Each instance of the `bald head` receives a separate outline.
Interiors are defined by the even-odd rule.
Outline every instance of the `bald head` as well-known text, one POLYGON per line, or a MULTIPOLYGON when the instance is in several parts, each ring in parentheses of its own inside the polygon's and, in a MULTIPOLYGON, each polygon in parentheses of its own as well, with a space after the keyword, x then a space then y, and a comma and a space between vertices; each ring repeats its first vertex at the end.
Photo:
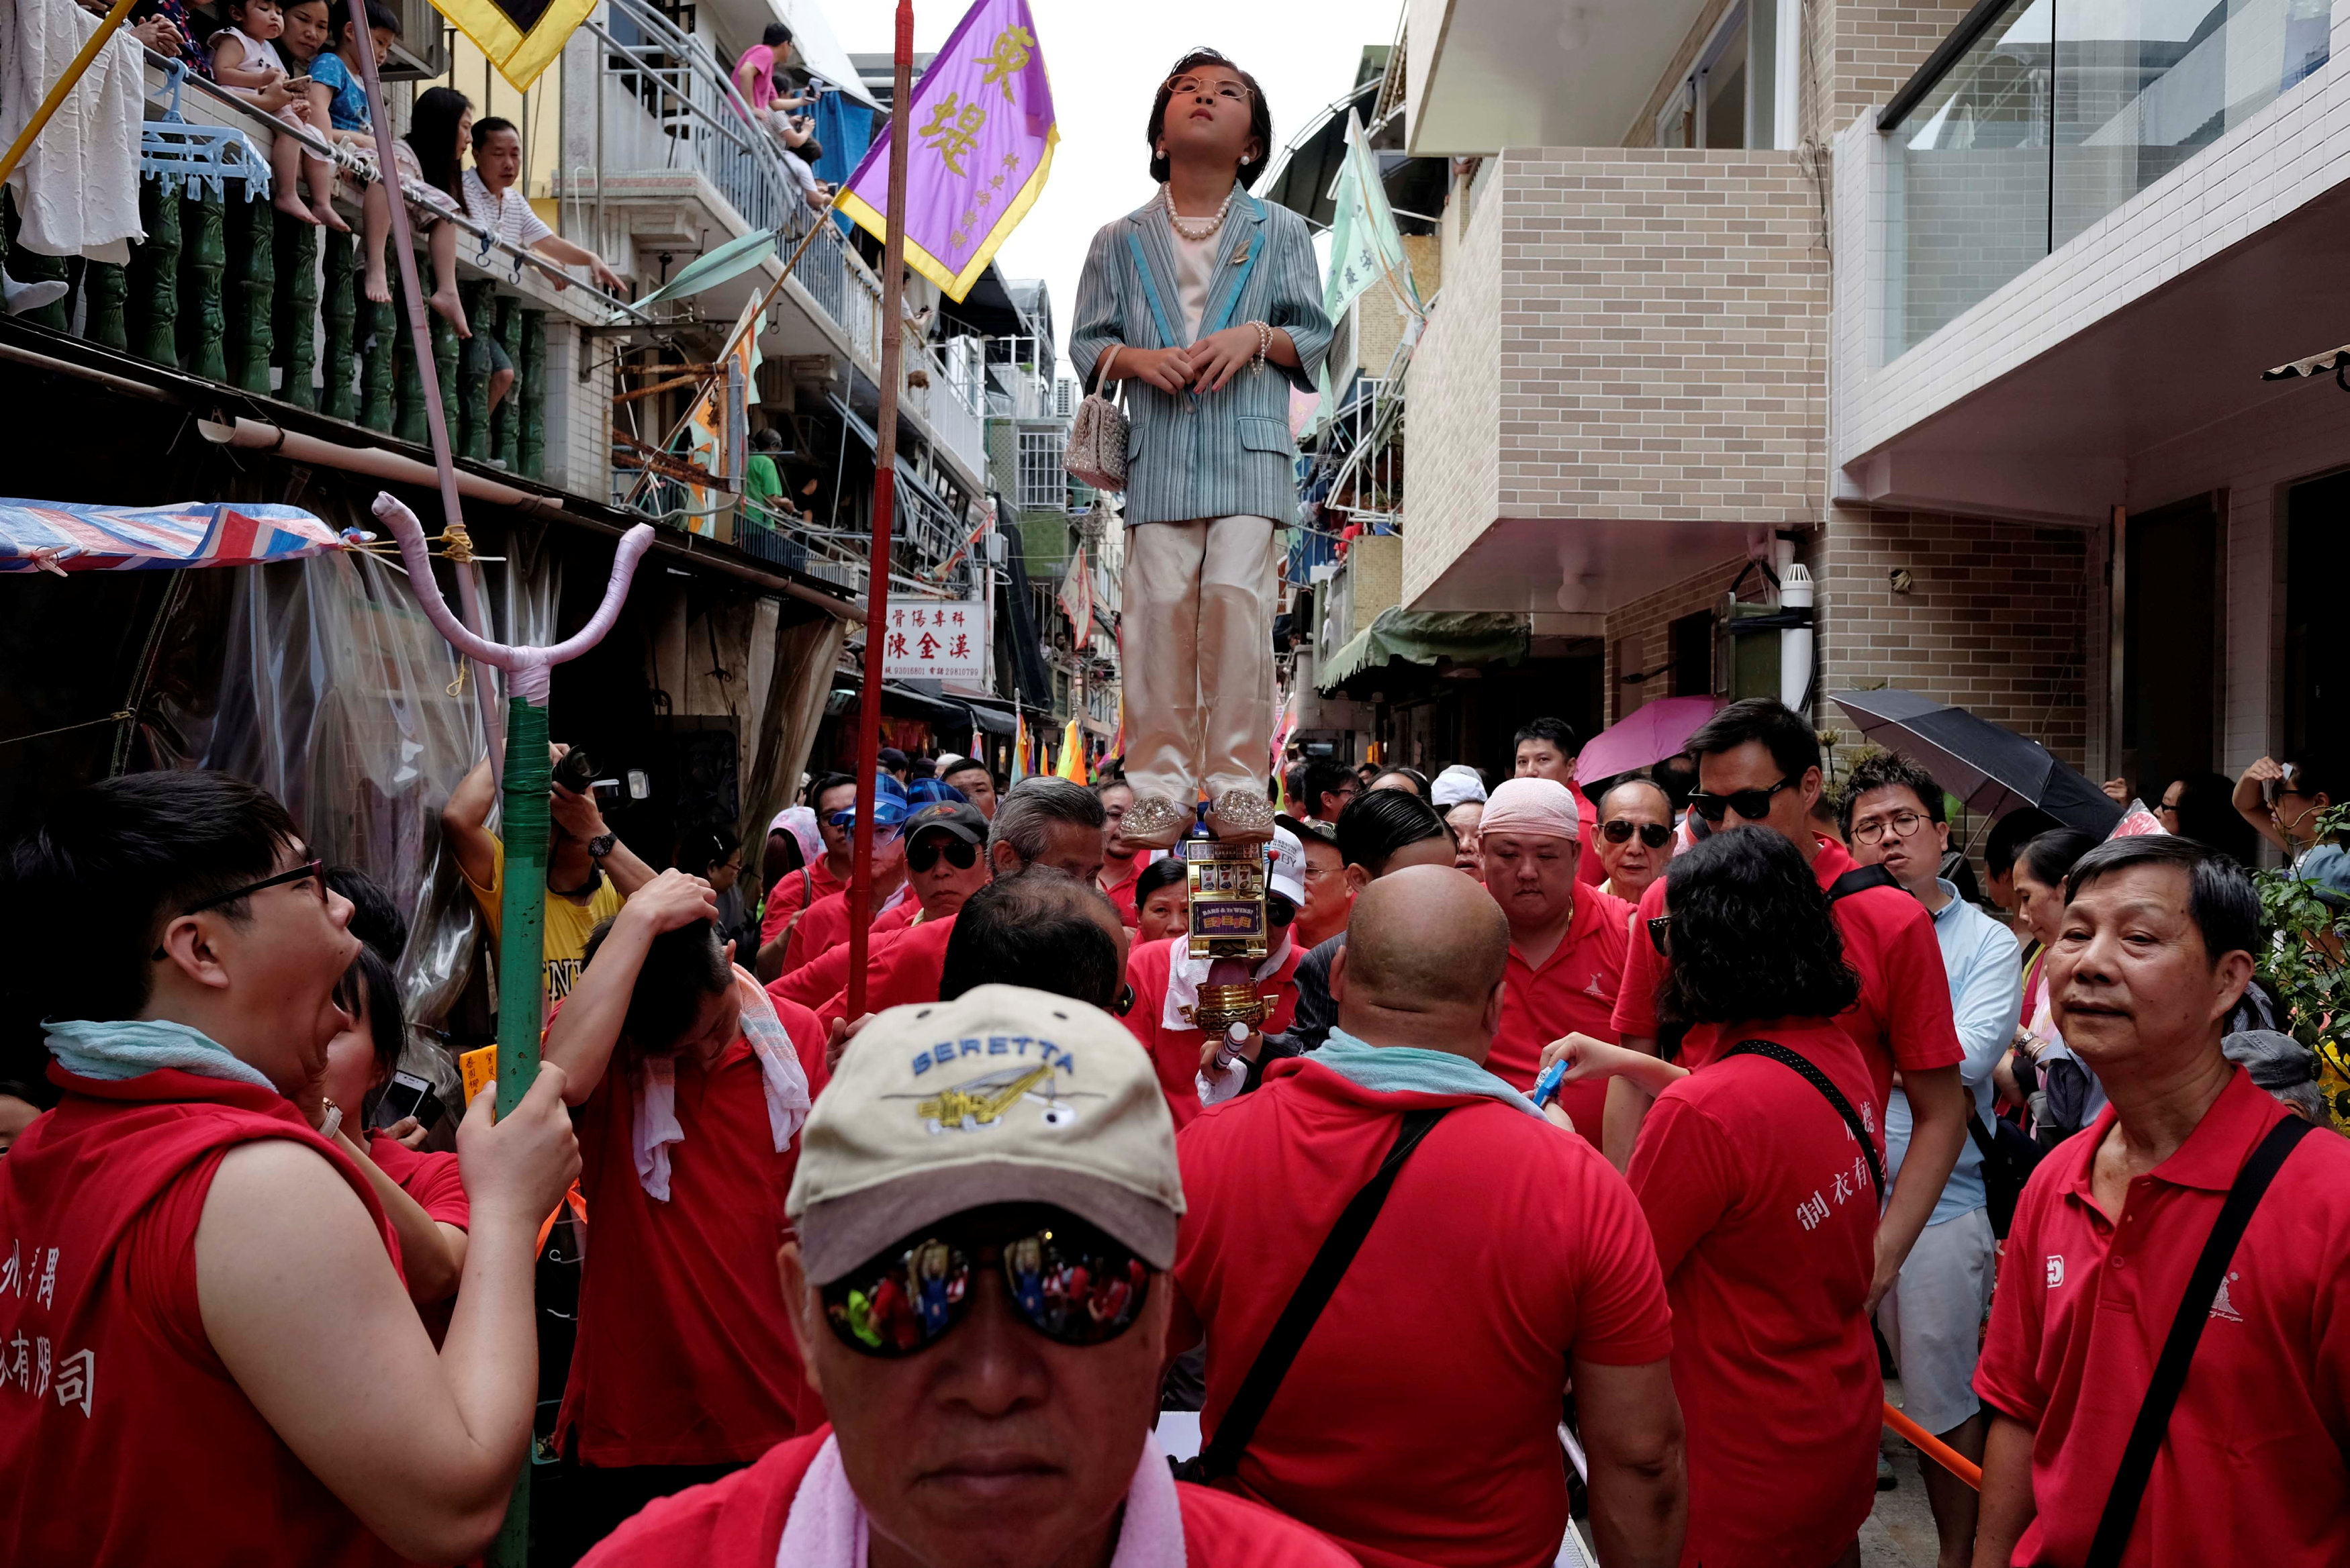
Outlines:
POLYGON ((1372 1044, 1439 1049, 1483 1062, 1498 1022, 1509 940, 1509 926, 1494 901, 1476 881, 1451 867, 1424 866, 1403 868, 1372 882, 1357 898, 1349 920, 1347 944, 1334 968, 1330 985, 1343 1029, 1372 1044))

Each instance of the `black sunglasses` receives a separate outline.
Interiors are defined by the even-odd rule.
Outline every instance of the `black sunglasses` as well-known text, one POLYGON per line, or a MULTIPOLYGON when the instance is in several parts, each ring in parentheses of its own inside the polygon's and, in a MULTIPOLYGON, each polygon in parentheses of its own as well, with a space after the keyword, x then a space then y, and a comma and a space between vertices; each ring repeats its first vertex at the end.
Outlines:
POLYGON ((978 855, 978 846, 951 834, 942 833, 920 835, 909 845, 906 854, 907 866, 914 872, 920 873, 930 871, 942 852, 955 869, 969 869, 975 864, 978 855))
POLYGON ((976 1246, 934 1233, 898 1244, 820 1290, 827 1321, 842 1344, 861 1354, 893 1360, 925 1351, 968 1316, 982 1270, 1000 1267, 1005 1293, 1016 1314, 1031 1329, 1059 1345, 1076 1347, 1097 1346, 1121 1336, 1139 1319, 1149 1294, 1151 1271, 1130 1249, 1084 1222, 1061 1216, 1033 1231, 997 1242, 976 1246))
POLYGON ((1768 788, 1739 790, 1724 794, 1693 792, 1689 798, 1690 808, 1710 824, 1721 824, 1726 813, 1732 812, 1746 822, 1760 822, 1767 816, 1773 796, 1796 785, 1795 779, 1783 778, 1768 788))
POLYGON ((1650 823, 1637 824, 1627 819, 1611 819, 1602 825, 1601 831, 1609 842, 1618 844, 1627 843, 1637 831, 1642 843, 1651 848, 1661 848, 1671 840, 1673 830, 1669 826, 1650 823))
MULTIPOLYGON (((323 879, 323 860, 315 858, 287 870, 199 901, 180 911, 173 919, 218 908, 269 888, 310 878, 314 879, 317 897, 322 907, 327 904, 328 889, 323 879)), ((151 953, 151 961, 164 961, 168 956, 165 947, 159 945, 151 953)))
POLYGON ((1672 919, 1670 912, 1649 919, 1645 922, 1649 938, 1656 950, 1661 956, 1669 954, 1668 938, 1672 919))

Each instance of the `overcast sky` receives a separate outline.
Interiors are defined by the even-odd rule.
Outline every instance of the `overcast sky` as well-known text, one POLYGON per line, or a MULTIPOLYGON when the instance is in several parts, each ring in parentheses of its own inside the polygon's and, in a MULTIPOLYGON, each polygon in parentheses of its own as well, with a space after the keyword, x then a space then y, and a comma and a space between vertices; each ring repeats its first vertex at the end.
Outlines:
MULTIPOLYGON (((996 257, 1006 277, 1045 277, 1064 345, 1075 307, 1077 280, 1092 235, 1103 223, 1140 205, 1152 195, 1144 131, 1153 93, 1174 61, 1193 46, 1215 47, 1252 73, 1266 91, 1277 150, 1353 85, 1362 45, 1392 43, 1402 0, 1180 0, 1174 5, 1103 4, 1101 0, 1030 0, 1036 32, 1053 85, 1060 138, 1046 188, 996 257)), ((826 14, 843 47, 855 53, 887 52, 892 46, 894 7, 889 0, 824 0, 826 14)), ((955 0, 920 0, 916 8, 916 49, 937 49, 968 7, 955 0)))

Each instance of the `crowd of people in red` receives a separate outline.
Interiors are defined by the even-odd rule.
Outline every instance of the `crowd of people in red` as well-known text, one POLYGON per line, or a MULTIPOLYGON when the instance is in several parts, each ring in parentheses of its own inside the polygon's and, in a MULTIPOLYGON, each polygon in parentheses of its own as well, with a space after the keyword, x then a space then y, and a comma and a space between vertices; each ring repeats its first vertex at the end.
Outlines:
MULTIPOLYGON (((1930 1487, 1946 1564, 2334 1564, 2350 1559, 2350 1320, 2334 1322, 2350 1234, 2350 1150, 2230 1060, 2264 932, 2241 866, 2178 835, 2010 849, 1999 874, 2029 887, 2031 950, 1944 878, 1941 792, 1907 758, 1871 758, 1832 802, 1810 725, 1773 701, 1724 708, 1671 764, 1585 793, 1565 725, 1530 723, 1509 780, 1305 764, 1272 844, 1261 1026, 1204 1033, 1181 866, 1121 836, 1131 790, 894 759, 876 781, 865 1009, 851 1017, 847 931, 856 780, 819 777, 773 827, 754 899, 730 837, 704 848, 705 874, 648 867, 568 791, 556 798, 542 1066, 517 1110, 477 1092, 446 1133, 385 1111, 411 1043, 395 972, 407 934, 381 888, 321 863, 266 793, 217 773, 134 774, 66 797, 9 859, 17 1017, 38 1022, 50 1063, 0 1167, 0 1561, 28 1564, 466 1563, 489 1548, 538 1429, 532 1560, 621 1565, 1295 1564, 1493 1568, 1552 1561, 1577 1517, 1606 1565, 1852 1565, 1877 1485, 1883 1341, 1918 1421, 1981 1465, 1981 1493, 1940 1470, 1930 1487), (2071 1064, 2095 1107, 2014 1189, 2024 1130, 2015 1044, 2035 1016, 2062 1043, 2022 1068, 2071 1064), (554 1214, 589 1238, 567 1364, 549 1350, 534 1290, 554 1214), (1155 1433, 1166 1410, 1198 1411, 1199 1452, 1171 1465, 1155 1433)), ((471 790, 443 826, 485 906, 504 866, 471 790)))

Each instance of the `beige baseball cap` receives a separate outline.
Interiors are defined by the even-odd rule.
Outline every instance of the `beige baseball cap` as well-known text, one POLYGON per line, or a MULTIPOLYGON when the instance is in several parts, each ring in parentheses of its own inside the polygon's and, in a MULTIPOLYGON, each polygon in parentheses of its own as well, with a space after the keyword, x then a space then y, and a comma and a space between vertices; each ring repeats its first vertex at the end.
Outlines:
POLYGON ((920 1228, 967 1210, 1003 1203, 1049 1203, 1092 1223, 1161 1270, 1171 1268, 1183 1204, 1171 1117, 1149 1055, 1118 1020, 1087 1003, 1029 988, 986 984, 951 1002, 889 1008, 858 1033, 809 1116, 786 1204, 811 1281, 827 1284, 920 1228))

